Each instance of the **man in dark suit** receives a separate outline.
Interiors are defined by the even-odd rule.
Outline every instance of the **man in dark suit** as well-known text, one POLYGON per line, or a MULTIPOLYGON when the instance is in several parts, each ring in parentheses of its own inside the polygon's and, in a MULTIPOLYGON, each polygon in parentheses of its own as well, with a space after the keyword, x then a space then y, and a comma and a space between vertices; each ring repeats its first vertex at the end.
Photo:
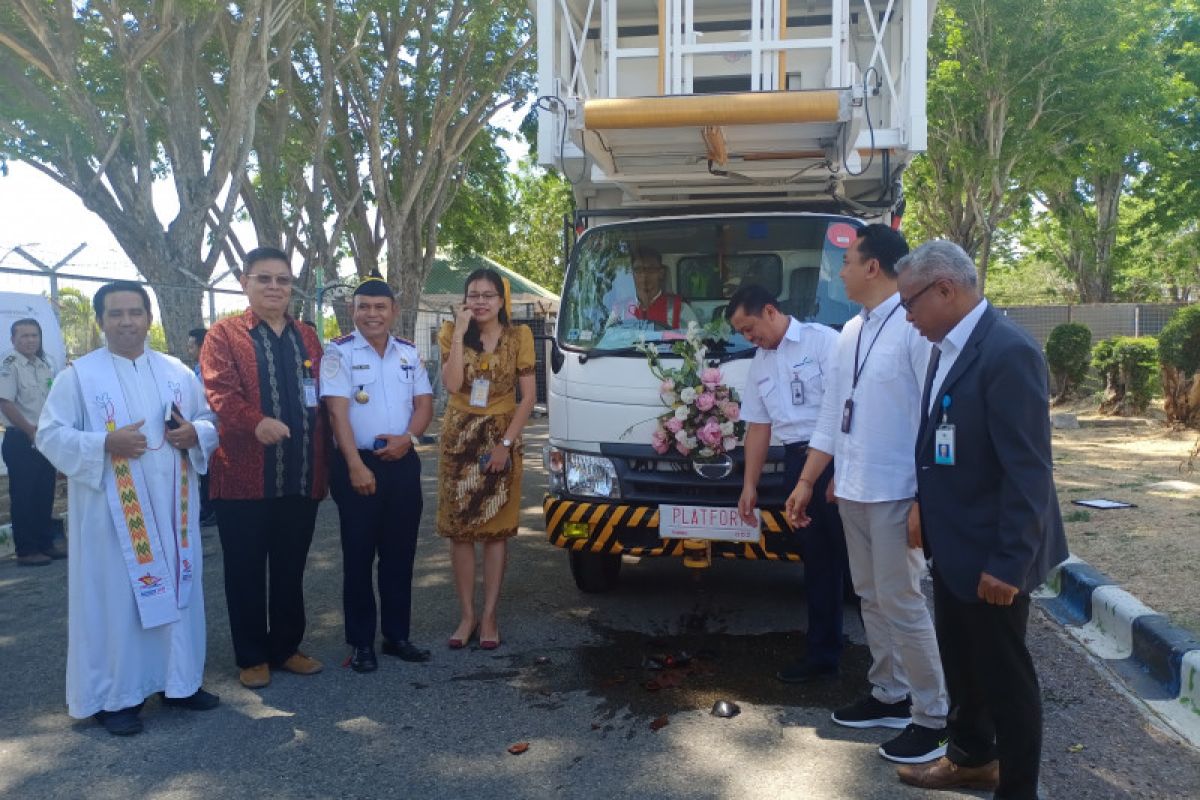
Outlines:
POLYGON ((1043 718, 1037 676, 1025 642, 1031 591, 1041 584, 1049 570, 1068 556, 1052 474, 1047 371, 1041 349, 1029 335, 996 311, 979 294, 973 261, 958 245, 936 240, 919 247, 898 263, 899 290, 909 321, 935 345, 926 374, 916 448, 920 529, 933 564, 935 624, 951 704, 947 755, 933 763, 900 767, 897 774, 904 783, 934 789, 967 788, 993 789, 998 800, 1037 798, 1043 718))

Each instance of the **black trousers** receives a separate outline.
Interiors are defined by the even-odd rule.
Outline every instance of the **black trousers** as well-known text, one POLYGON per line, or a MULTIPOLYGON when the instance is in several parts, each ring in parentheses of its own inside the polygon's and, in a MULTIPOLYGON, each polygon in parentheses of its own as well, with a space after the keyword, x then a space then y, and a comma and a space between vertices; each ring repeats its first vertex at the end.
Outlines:
POLYGON ((8 470, 13 539, 17 556, 35 555, 49 550, 52 545, 53 526, 51 521, 57 472, 47 459, 35 449, 29 437, 14 425, 6 429, 0 450, 8 470))
POLYGON ((254 500, 213 500, 223 552, 226 597, 236 664, 244 669, 264 662, 277 666, 296 652, 303 638, 306 626, 303 590, 304 570, 313 535, 318 501, 300 495, 254 500))
POLYGON ((963 601, 954 596, 940 577, 935 563, 933 572, 935 626, 950 702, 948 721, 949 743, 946 756, 960 766, 979 766, 999 758, 1000 782, 994 797, 1006 800, 1032 800, 1038 797, 1037 791, 1042 734, 1042 711, 1038 679, 1025 642, 1030 600, 1027 594, 1018 595, 1010 607, 963 601))
MULTIPOLYGON (((807 659, 815 664, 826 667, 838 667, 843 646, 843 621, 844 587, 849 573, 847 552, 842 524, 836 505, 826 502, 826 491, 833 474, 832 461, 815 482, 808 512, 813 521, 809 527, 796 529, 800 537, 805 573, 805 597, 808 610, 807 659)), ((801 443, 785 446, 785 484, 789 493, 794 489, 807 457, 807 447, 801 443)))
POLYGON ((410 632, 412 574, 423 502, 420 480, 421 464, 416 452, 412 449, 399 461, 383 461, 369 451, 359 451, 364 463, 376 476, 375 494, 363 496, 355 492, 350 484, 348 467, 340 452, 333 454, 331 473, 331 492, 339 511, 343 562, 343 598, 346 642, 352 646, 373 646, 376 633, 376 605, 372 566, 377 567, 380 625, 384 638, 393 641, 408 641, 410 632))

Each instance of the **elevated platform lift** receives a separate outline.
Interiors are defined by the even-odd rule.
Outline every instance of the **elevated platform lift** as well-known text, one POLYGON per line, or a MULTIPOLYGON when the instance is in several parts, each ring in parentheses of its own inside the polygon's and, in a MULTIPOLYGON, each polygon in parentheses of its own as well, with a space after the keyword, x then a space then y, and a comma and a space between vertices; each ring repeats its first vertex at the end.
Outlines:
POLYGON ((913 156, 926 148, 926 45, 934 0, 536 0, 540 91, 538 152, 542 163, 558 168, 574 183, 579 207, 635 210, 688 206, 808 206, 875 217, 886 215, 900 199, 899 177, 913 156))

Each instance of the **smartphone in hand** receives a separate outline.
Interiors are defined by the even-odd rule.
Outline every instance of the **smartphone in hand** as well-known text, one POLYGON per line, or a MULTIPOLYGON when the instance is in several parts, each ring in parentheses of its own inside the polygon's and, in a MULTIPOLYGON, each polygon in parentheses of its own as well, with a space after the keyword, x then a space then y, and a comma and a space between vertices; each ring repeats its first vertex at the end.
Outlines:
POLYGON ((167 430, 175 430, 181 427, 181 422, 175 417, 183 418, 182 412, 176 403, 172 402, 166 409, 164 422, 167 430))

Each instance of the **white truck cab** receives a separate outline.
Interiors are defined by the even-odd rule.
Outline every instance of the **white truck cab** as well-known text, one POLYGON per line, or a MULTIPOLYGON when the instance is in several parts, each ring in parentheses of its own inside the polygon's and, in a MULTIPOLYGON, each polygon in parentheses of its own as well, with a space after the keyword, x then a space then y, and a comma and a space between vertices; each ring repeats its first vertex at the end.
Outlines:
MULTIPOLYGON (((792 0, 538 0, 539 158, 573 182, 577 212, 552 357, 549 390, 550 442, 544 455, 552 480, 543 508, 549 542, 567 550, 577 584, 583 591, 604 591, 615 585, 623 556, 679 555, 688 566, 705 567, 716 557, 800 561, 800 547, 782 515, 782 447, 773 447, 760 486, 761 525, 753 540, 698 526, 686 539, 665 533, 661 510, 693 507, 715 519, 735 505, 741 490, 741 449, 733 451, 728 470, 705 469, 673 451, 659 453, 650 446, 656 418, 664 411, 659 385, 638 345, 654 347, 669 365, 672 347, 693 321, 701 326, 723 317, 728 296, 750 282, 767 287, 794 318, 839 326, 856 312, 837 276, 844 253, 865 220, 892 220, 902 202, 900 174, 925 144, 925 46, 933 3, 922 0, 792 0), (647 260, 662 265, 652 299, 641 282, 647 260)), ((721 368, 725 384, 741 388, 754 349, 737 334, 707 344, 707 364, 721 368)))

